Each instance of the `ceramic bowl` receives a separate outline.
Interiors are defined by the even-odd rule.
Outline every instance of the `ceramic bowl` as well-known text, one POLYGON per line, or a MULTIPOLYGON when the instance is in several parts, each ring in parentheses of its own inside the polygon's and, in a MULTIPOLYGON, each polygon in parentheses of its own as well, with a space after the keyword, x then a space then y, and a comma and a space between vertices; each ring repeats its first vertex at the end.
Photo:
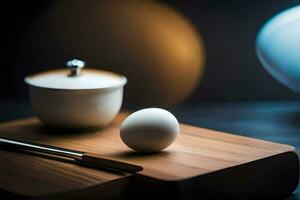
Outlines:
POLYGON ((79 60, 73 60, 68 62, 69 69, 63 69, 53 70, 32 75, 25 78, 25 82, 28 83, 31 106, 34 113, 40 120, 48 125, 58 127, 81 129, 90 128, 103 128, 113 120, 118 113, 121 107, 123 98, 123 86, 127 83, 127 79, 123 76, 118 74, 106 71, 85 68, 81 70, 84 66, 84 62, 79 60))

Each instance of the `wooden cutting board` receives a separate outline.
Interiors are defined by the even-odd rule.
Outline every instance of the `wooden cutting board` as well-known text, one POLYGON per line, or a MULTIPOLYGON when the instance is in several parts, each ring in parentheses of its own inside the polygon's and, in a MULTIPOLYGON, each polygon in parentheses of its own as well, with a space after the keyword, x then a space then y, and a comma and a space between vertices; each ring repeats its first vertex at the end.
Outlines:
POLYGON ((126 147, 122 142, 119 136, 119 128, 122 121, 128 114, 122 112, 111 125, 105 129, 96 131, 77 132, 59 129, 50 129, 44 126, 35 118, 30 118, 13 121, 0 124, 0 137, 18 139, 61 147, 84 151, 122 160, 141 166, 143 170, 135 174, 115 174, 111 172, 74 165, 73 163, 45 157, 1 150, 0 155, 0 191, 9 197, 16 197, 50 199, 108 199, 138 197, 145 199, 158 198, 188 199, 197 198, 260 198, 265 197, 269 199, 288 195, 297 187, 299 175, 299 161, 294 147, 286 145, 220 132, 182 124, 180 135, 174 144, 161 153, 151 154, 142 154, 136 153, 126 147))

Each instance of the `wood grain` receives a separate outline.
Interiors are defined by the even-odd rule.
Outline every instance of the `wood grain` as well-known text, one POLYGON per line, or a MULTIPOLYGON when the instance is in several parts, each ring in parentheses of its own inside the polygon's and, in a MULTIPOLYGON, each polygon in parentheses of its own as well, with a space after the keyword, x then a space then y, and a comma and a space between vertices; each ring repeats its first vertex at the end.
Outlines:
POLYGON ((53 197, 58 198, 61 193, 65 197, 78 199, 81 193, 84 197, 93 191, 102 192, 103 196, 108 198, 119 197, 134 194, 142 195, 148 192, 147 197, 151 197, 156 193, 151 191, 172 190, 175 198, 207 197, 211 195, 220 196, 252 197, 275 188, 278 191, 272 193, 277 197, 291 193, 298 184, 299 170, 298 157, 293 146, 270 142, 181 124, 180 136, 174 144, 165 151, 154 154, 141 154, 133 152, 124 145, 120 139, 118 130, 121 123, 128 113, 121 113, 111 125, 105 129, 85 132, 75 132, 71 130, 54 129, 45 127, 35 118, 24 119, 0 124, 0 136, 51 145, 83 151, 102 156, 136 164, 143 167, 143 170, 134 175, 130 174, 118 174, 74 165, 73 163, 14 152, 0 151, 0 189, 18 195, 30 197, 53 197), (113 193, 103 191, 109 191, 109 187, 113 188, 113 193), (254 188, 255 192, 251 189, 245 190, 250 186, 254 188), (263 191, 258 189, 264 187, 263 191))

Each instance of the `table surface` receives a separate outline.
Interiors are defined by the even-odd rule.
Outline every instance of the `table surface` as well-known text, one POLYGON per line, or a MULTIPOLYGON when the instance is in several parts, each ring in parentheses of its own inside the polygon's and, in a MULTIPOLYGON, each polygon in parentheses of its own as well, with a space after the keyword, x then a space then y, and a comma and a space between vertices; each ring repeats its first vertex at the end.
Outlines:
MULTIPOLYGON (((181 105, 169 110, 175 114, 181 123, 185 123, 203 127, 237 134, 282 143, 289 144, 295 146, 298 152, 300 148, 300 101, 264 101, 262 102, 249 102, 215 103, 198 103, 181 105)), ((32 114, 30 110, 29 105, 26 101, 11 99, 0 99, 0 122, 31 116, 32 114)), ((300 190, 299 186, 295 193, 286 199, 300 199, 300 190)))

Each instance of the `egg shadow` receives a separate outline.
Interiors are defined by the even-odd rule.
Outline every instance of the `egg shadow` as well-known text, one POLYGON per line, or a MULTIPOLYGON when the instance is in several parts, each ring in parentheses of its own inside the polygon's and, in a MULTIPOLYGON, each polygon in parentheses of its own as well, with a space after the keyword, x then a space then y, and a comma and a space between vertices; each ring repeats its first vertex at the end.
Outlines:
POLYGON ((141 152, 133 151, 127 150, 129 151, 125 151, 114 154, 114 156, 115 156, 127 159, 142 158, 149 158, 158 156, 162 157, 161 156, 165 157, 171 154, 169 151, 152 152, 141 152))

